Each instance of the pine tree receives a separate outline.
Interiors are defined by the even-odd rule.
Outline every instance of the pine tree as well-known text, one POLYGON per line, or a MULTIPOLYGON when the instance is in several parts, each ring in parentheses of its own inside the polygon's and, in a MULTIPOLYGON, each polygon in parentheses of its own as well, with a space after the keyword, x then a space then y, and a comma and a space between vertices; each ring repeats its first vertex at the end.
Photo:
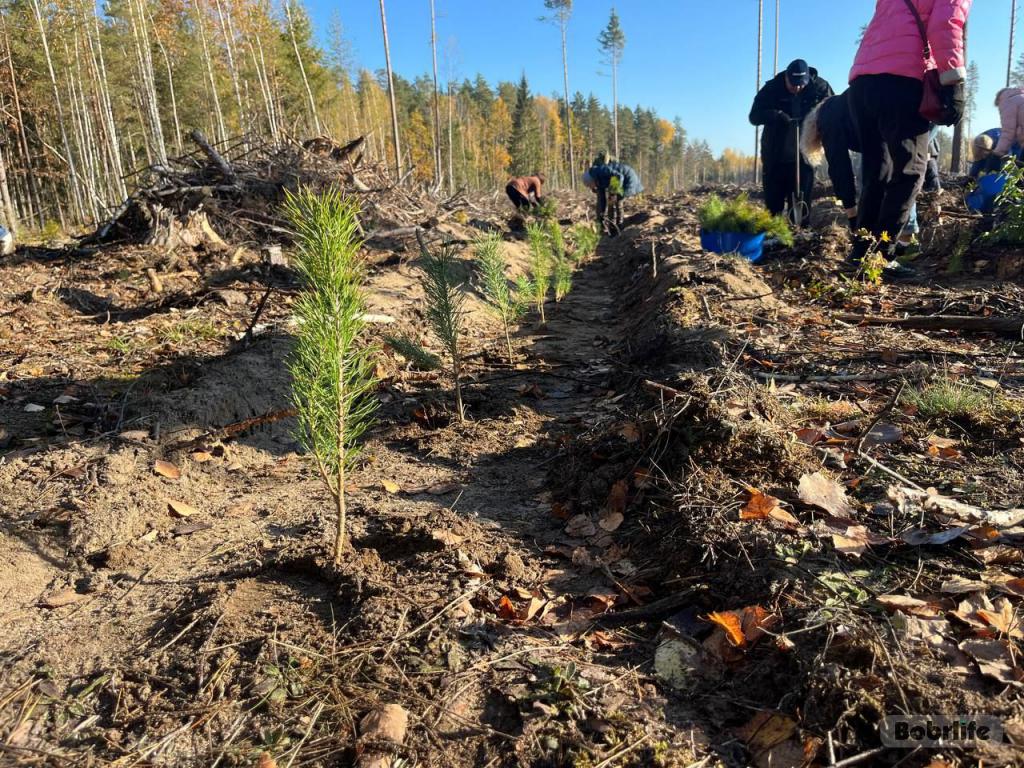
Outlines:
POLYGON ((598 42, 607 62, 611 68, 613 91, 613 102, 612 106, 614 137, 614 153, 617 158, 620 150, 619 141, 619 127, 617 77, 617 70, 625 47, 626 39, 619 20, 618 15, 613 5, 608 24, 598 37, 598 42))
POLYGON ((512 118, 512 131, 508 150, 511 157, 511 174, 516 175, 527 175, 537 172, 540 166, 541 152, 540 127, 533 100, 530 96, 527 78, 523 75, 516 90, 515 107, 512 118))
POLYGON ((359 257, 358 224, 358 203, 345 199, 336 191, 318 195, 306 191, 287 196, 285 209, 296 235, 296 265, 304 288, 295 307, 299 328, 289 364, 292 379, 293 399, 298 413, 299 437, 315 461, 320 474, 336 504, 335 562, 339 561, 345 545, 346 525, 345 477, 358 456, 361 438, 372 425, 376 402, 372 396, 376 386, 372 348, 365 343, 365 323, 364 269, 359 257))
POLYGON ((569 96, 568 62, 567 51, 567 26, 572 13, 573 0, 545 0, 545 7, 554 12, 554 18, 558 23, 560 29, 563 66, 564 104, 569 160, 569 173, 571 189, 576 190, 576 178, 577 172, 575 159, 572 112, 569 96))

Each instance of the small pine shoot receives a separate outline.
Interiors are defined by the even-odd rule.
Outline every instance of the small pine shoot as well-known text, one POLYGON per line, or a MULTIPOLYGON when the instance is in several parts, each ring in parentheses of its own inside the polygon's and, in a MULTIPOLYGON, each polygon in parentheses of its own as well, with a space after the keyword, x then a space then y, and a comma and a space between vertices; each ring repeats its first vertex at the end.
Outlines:
POLYGON ((433 371, 442 367, 442 362, 438 357, 427 350, 409 335, 404 334, 400 336, 385 336, 384 340, 395 352, 408 360, 412 367, 422 371, 433 371))
POLYGON ((527 233, 530 250, 530 283, 532 287, 532 300, 539 314, 541 325, 546 324, 545 304, 551 283, 552 275, 552 264, 547 230, 543 225, 536 223, 527 224, 527 233))
POLYGON ((300 441, 313 457, 336 506, 335 562, 339 561, 345 545, 346 525, 345 477, 360 454, 360 440, 372 424, 377 402, 372 396, 377 384, 373 357, 375 350, 366 343, 364 272, 358 237, 358 202, 335 191, 318 194, 305 190, 286 196, 285 213, 295 231, 296 265, 303 287, 295 307, 299 330, 289 364, 292 381, 292 395, 298 416, 300 441))
POLYGON ((581 262, 587 259, 595 253, 600 240, 599 234, 597 230, 594 226, 584 223, 577 223, 570 231, 569 237, 573 247, 572 255, 576 262, 581 262))
POLYGON ((429 325, 450 358, 451 364, 457 413, 460 421, 466 421, 461 390, 461 370, 462 366, 460 343, 463 333, 463 325, 465 314, 464 306, 465 297, 455 273, 456 257, 453 244, 445 243, 435 252, 431 252, 421 238, 421 265, 424 271, 424 288, 427 303, 426 318, 429 325))
POLYGON ((518 284, 514 287, 510 286, 506 273, 507 262, 503 253, 501 239, 495 232, 477 239, 474 245, 481 281, 481 289, 488 305, 502 322, 506 342, 509 363, 512 364, 514 357, 511 335, 511 326, 521 318, 526 309, 526 303, 523 298, 531 293, 521 291, 518 284))
POLYGON ((568 294, 572 289, 573 268, 570 262, 566 259, 562 259, 555 264, 553 275, 555 298, 556 302, 561 302, 568 294))

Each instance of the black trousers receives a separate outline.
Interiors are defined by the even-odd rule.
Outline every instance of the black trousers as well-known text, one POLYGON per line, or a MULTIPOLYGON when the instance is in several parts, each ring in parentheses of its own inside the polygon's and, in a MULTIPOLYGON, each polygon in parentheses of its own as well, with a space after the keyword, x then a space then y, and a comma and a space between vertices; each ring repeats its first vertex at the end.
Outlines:
POLYGON ((533 204, 531 200, 520 192, 513 184, 508 184, 506 187, 506 192, 508 196, 517 209, 521 210, 524 209, 532 208, 533 204))
POLYGON ((623 220, 622 205, 623 196, 610 193, 607 189, 599 187, 597 191, 597 219, 600 224, 604 233, 613 236, 621 232, 623 220))
POLYGON ((859 209, 858 226, 877 236, 887 233, 894 241, 907 224, 911 210, 922 187, 929 156, 929 124, 918 112, 923 89, 922 82, 913 78, 885 74, 861 76, 855 79, 849 89, 851 111, 859 136, 863 160, 863 185, 859 209))
MULTIPOLYGON (((794 193, 796 189, 796 162, 774 162, 766 161, 763 171, 763 185, 766 208, 774 215, 780 214, 792 207, 794 193)), ((809 224, 814 182, 814 168, 800 160, 800 187, 801 197, 807 208, 802 213, 802 224, 809 224)), ((791 209, 789 213, 791 221, 795 220, 791 209)))

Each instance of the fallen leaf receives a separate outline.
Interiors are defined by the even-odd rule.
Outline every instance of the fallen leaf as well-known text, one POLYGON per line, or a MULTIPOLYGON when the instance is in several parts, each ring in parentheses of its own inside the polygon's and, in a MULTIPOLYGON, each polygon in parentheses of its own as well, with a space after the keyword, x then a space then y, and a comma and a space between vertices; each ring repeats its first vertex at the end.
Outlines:
POLYGON ((459 489, 460 486, 457 483, 451 482, 445 483, 438 483, 427 488, 427 493, 431 495, 445 495, 459 489))
POLYGON ((942 447, 931 445, 928 449, 928 453, 930 456, 947 460, 953 460, 961 458, 961 454, 960 451, 952 447, 942 447))
POLYGON ((637 425, 633 422, 627 422, 620 427, 619 434, 629 443, 635 443, 640 440, 641 434, 637 425))
POLYGON ((446 546, 453 547, 457 546, 463 541, 463 537, 446 530, 436 529, 431 531, 431 538, 446 546))
POLYGON ((943 437, 933 434, 926 439, 927 444, 932 447, 940 448, 952 448, 959 444, 959 441, 954 439, 943 437))
POLYGON ((999 545, 977 550, 973 553, 987 565, 1007 565, 1021 562, 1024 558, 1024 553, 1018 548, 1005 545, 999 545))
POLYGON ((499 617, 505 620, 515 620, 518 616, 518 612, 511 600, 506 596, 502 596, 499 601, 498 606, 498 613, 499 617))
POLYGON ((627 503, 629 486, 627 480, 619 480, 613 485, 605 502, 604 509, 611 514, 615 512, 624 513, 627 503))
POLYGON ((79 593, 72 589, 67 589, 49 594, 40 599, 39 604, 42 607, 53 609, 75 604, 87 598, 87 596, 79 593))
POLYGON ((549 601, 535 597, 531 597, 528 603, 518 612, 517 616, 520 621, 527 622, 536 617, 540 618, 539 614, 545 607, 549 601))
POLYGON ((184 523, 180 524, 173 529, 173 536, 186 536, 204 530, 210 529, 212 525, 206 522, 194 522, 192 523, 184 523))
POLYGON ((746 505, 740 510, 740 520, 774 519, 788 526, 795 527, 799 526, 799 521, 791 514, 781 507, 781 500, 748 486, 747 490, 750 494, 750 498, 746 505))
MULTIPOLYGON (((404 708, 396 704, 388 704, 367 714, 360 722, 360 739, 371 744, 383 742, 389 742, 393 745, 399 745, 403 743, 406 735, 409 714, 404 708)), ((372 758, 374 752, 371 748, 363 753, 363 760, 370 755, 370 763, 383 766, 392 764, 390 758, 378 763, 374 762, 372 758)), ((393 748, 386 751, 392 752, 393 748)), ((378 745, 377 751, 381 750, 378 745)))
POLYGON ((873 427, 864 438, 864 446, 867 447, 874 445, 885 444, 891 444, 899 442, 903 436, 903 431, 895 425, 889 423, 881 422, 873 427))
POLYGON ((170 499, 165 499, 166 502, 172 514, 178 517, 186 518, 199 513, 198 509, 183 502, 170 499))
POLYGON ((258 759, 257 768, 278 768, 277 764, 273 757, 268 752, 261 752, 258 759))
POLYGON ((752 753, 762 753, 791 738, 796 732, 797 722, 789 716, 778 712, 763 710, 758 712, 746 723, 735 730, 736 736, 745 742, 752 753))
POLYGON ((881 595, 876 598, 877 602, 889 609, 894 610, 900 610, 906 613, 924 616, 933 616, 938 614, 938 608, 932 604, 920 599, 902 595, 889 594, 887 595, 881 595))
POLYGON ((866 553, 869 542, 868 531, 865 526, 849 526, 843 534, 833 532, 832 537, 834 548, 841 553, 857 558, 866 553))
POLYGON ((798 439, 802 442, 808 445, 814 445, 826 439, 826 433, 821 429, 810 427, 798 429, 795 433, 798 439))
POLYGON ((564 530, 566 534, 573 538, 586 538, 594 535, 597 529, 589 516, 585 514, 578 514, 568 520, 564 530))
POLYGON ((964 535, 969 530, 969 527, 958 527, 935 533, 930 533, 922 529, 911 529, 903 532, 899 537, 905 542, 913 546, 923 546, 927 545, 936 546, 940 546, 948 543, 964 535))
POLYGON ((598 522, 599 527, 603 530, 609 532, 613 532, 619 528, 624 520, 624 515, 620 512, 610 512, 601 516, 598 522))
POLYGON ((41 412, 46 410, 45 406, 39 404, 33 403, 29 403, 24 406, 23 411, 27 413, 36 413, 41 412))
POLYGON ((994 610, 979 609, 976 614, 984 621, 998 631, 1001 635, 1017 639, 1024 638, 1024 632, 1021 628, 1021 619, 1007 598, 1004 597, 994 603, 994 610))
POLYGON ((1015 666, 1005 643, 999 640, 969 639, 960 643, 959 648, 976 662, 981 673, 1001 683, 1021 687, 1020 679, 1021 673, 1015 666))
POLYGON ((731 611, 725 612, 715 612, 711 613, 707 616, 707 620, 719 626, 725 633, 730 642, 737 647, 742 647, 746 645, 746 638, 743 631, 741 619, 737 612, 731 611))
POLYGON ((941 584, 941 592, 948 594, 964 594, 986 590, 988 586, 985 582, 967 579, 959 576, 955 576, 941 584))
POLYGON ((65 405, 73 403, 78 402, 79 398, 67 394, 59 396, 53 400, 53 403, 59 405, 65 405))
POLYGON ((176 480, 180 478, 181 474, 180 470, 173 464, 169 462, 161 460, 157 460, 154 464, 154 472, 166 478, 176 480))
POLYGON ((205 463, 211 461, 213 457, 211 453, 204 451, 196 451, 190 454, 190 458, 197 463, 205 463))
POLYGON ((845 489, 839 484, 820 473, 804 474, 799 481, 798 492, 800 500, 809 505, 817 507, 839 517, 850 517, 854 515, 855 509, 846 495, 845 489))
POLYGON ((401 489, 398 483, 390 480, 385 479, 381 481, 382 488, 387 492, 391 494, 395 494, 399 493, 401 489))

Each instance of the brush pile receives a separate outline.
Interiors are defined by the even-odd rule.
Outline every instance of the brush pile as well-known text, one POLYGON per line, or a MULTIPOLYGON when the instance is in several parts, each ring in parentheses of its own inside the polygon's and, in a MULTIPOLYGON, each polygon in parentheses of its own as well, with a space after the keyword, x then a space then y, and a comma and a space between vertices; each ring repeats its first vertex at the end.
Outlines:
POLYGON ((367 232, 408 227, 433 216, 438 206, 425 191, 407 190, 395 184, 383 164, 365 161, 363 136, 342 146, 323 136, 300 143, 289 139, 273 145, 248 137, 214 146, 197 130, 190 135, 198 148, 193 152, 148 167, 139 173, 136 190, 89 239, 100 242, 132 242, 172 249, 180 245, 215 247, 244 244, 257 245, 291 240, 280 210, 286 193, 305 187, 318 191, 339 186, 362 199, 362 225, 367 232))

